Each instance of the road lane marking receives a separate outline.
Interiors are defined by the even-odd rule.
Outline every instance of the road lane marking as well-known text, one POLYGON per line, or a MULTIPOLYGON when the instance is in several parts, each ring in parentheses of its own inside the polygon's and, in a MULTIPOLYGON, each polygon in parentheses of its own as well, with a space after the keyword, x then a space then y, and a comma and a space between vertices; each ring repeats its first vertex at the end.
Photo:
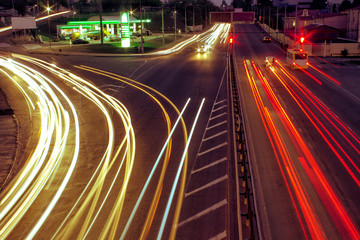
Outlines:
POLYGON ((194 170, 190 173, 193 174, 199 172, 211 167, 216 165, 222 162, 227 160, 227 157, 225 157, 223 158, 218 160, 205 166, 198 169, 196 170, 194 170))
POLYGON ((229 143, 225 142, 221 144, 207 150, 198 154, 198 156, 200 156, 215 150, 227 145, 229 143))
POLYGON ((220 114, 210 118, 209 121, 210 121, 214 119, 218 118, 227 114, 227 112, 224 112, 220 114))
POLYGON ((209 240, 216 240, 227 239, 227 234, 225 229, 224 231, 220 233, 213 237, 209 238, 209 240))
POLYGON ((227 174, 217 179, 202 186, 188 193, 185 193, 185 198, 198 192, 210 187, 219 183, 227 179, 228 179, 228 175, 227 174))
POLYGON ((181 226, 186 224, 201 217, 206 215, 211 212, 217 210, 217 209, 222 207, 226 205, 227 203, 227 199, 225 199, 220 202, 219 202, 204 210, 185 220, 178 224, 178 227, 182 227, 181 226))
POLYGON ((224 106, 223 104, 220 108, 219 106, 218 108, 213 110, 212 112, 215 112, 222 109, 227 107, 226 103, 224 106))
POLYGON ((214 125, 210 127, 206 128, 206 131, 210 129, 214 128, 223 124, 227 123, 227 120, 224 120, 224 121, 214 125))
POLYGON ((223 131, 218 133, 207 138, 202 140, 202 142, 204 142, 212 139, 219 136, 227 133, 227 130, 225 130, 223 131))
POLYGON ((228 99, 224 99, 222 100, 221 100, 217 102, 214 103, 214 106, 224 102, 228 99))

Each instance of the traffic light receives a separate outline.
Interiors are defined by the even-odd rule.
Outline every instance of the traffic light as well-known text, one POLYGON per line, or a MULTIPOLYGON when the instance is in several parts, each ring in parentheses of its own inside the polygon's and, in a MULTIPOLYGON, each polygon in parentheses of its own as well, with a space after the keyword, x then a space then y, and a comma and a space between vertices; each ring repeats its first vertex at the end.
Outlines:
POLYGON ((232 43, 233 45, 233 37, 230 37, 229 41, 231 45, 232 43))
POLYGON ((306 38, 302 37, 300 39, 300 43, 303 44, 305 39, 306 38))

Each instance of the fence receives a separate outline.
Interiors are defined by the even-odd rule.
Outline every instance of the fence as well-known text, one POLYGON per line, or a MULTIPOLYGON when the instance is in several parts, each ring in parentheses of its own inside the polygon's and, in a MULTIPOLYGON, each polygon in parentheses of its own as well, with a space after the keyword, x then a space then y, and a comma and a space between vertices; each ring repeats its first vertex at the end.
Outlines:
MULTIPOLYGON (((360 56, 360 43, 329 43, 325 42, 323 43, 318 43, 304 44, 303 49, 313 55, 318 56, 326 57, 347 56, 360 56)), ((299 46, 295 41, 286 36, 282 33, 278 33, 273 29, 271 29, 268 25, 264 24, 259 24, 262 28, 265 31, 274 39, 283 44, 287 44, 291 48, 298 48, 299 46)))

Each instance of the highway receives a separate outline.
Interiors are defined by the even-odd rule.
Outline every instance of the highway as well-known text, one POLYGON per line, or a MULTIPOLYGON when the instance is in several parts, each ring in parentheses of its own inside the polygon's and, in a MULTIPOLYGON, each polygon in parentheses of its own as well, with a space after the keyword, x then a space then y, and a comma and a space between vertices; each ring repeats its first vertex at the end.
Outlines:
POLYGON ((360 92, 356 82, 356 76, 359 72, 358 68, 349 64, 340 63, 335 65, 322 59, 311 56, 307 70, 291 69, 285 65, 285 55, 277 43, 265 43, 261 41, 265 35, 256 25, 237 25, 235 29, 235 42, 234 49, 241 98, 250 150, 250 159, 255 181, 255 193, 262 236, 266 239, 358 239, 360 222, 358 200, 360 196, 359 180, 360 148, 359 142, 360 92), (278 59, 272 67, 265 67, 265 56, 273 56, 278 59))
MULTIPOLYGON (((192 45, 177 53, 167 56, 158 56, 143 58, 110 58, 57 56, 45 55, 34 56, 14 55, 12 61, 2 60, 2 76, 11 80, 25 104, 21 112, 31 116, 32 124, 26 150, 21 156, 24 166, 1 195, 1 237, 16 239, 72 239, 76 238, 87 239, 109 238, 132 239, 165 239, 173 237, 188 239, 190 233, 184 230, 198 212, 209 212, 213 205, 217 206, 214 198, 197 197, 201 202, 195 206, 186 199, 188 195, 194 196, 203 189, 197 181, 190 181, 198 176, 191 169, 200 171, 206 162, 195 164, 200 150, 212 149, 211 145, 202 144, 205 129, 213 124, 226 129, 227 110, 225 73, 227 46, 224 40, 227 36, 228 28, 223 30, 222 37, 213 38, 211 34, 201 35, 192 45), (197 47, 207 41, 213 48, 206 53, 197 53, 197 47), (208 118, 220 114, 212 124, 208 118)), ((221 168, 211 169, 223 177, 207 194, 218 194, 220 206, 215 214, 223 219, 224 225, 218 225, 219 219, 208 216, 199 226, 197 235, 213 237, 232 235, 227 224, 229 213, 227 204, 229 200, 227 170, 227 147, 218 151, 221 168), (206 230, 209 223, 214 226, 213 233, 206 230)), ((207 141, 216 146, 228 136, 214 126, 216 136, 207 141)), ((207 186, 207 179, 203 179, 203 185, 207 186)))

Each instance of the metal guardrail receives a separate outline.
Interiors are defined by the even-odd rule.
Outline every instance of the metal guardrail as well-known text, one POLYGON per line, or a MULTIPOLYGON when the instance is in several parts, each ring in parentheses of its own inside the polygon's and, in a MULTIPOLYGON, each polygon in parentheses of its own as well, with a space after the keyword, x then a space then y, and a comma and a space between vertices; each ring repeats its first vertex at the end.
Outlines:
POLYGON ((238 223, 239 239, 246 239, 251 240, 260 239, 255 211, 255 209, 251 171, 249 164, 249 161, 244 128, 244 122, 240 102, 238 82, 237 83, 233 56, 230 49, 230 53, 228 57, 228 79, 231 107, 233 135, 233 141, 235 165, 236 175, 237 209, 238 223))

